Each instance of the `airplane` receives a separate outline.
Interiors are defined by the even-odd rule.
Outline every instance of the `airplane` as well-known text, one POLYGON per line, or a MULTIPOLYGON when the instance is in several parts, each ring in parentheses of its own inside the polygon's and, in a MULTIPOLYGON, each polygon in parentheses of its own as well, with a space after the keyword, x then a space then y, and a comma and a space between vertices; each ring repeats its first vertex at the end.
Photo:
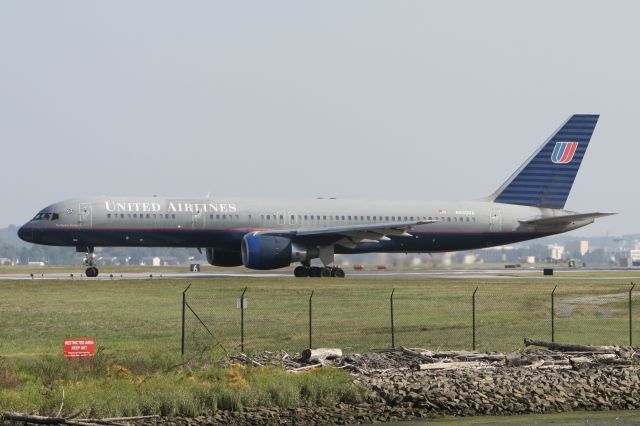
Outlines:
POLYGON ((579 213, 563 209, 600 115, 572 115, 492 195, 474 201, 370 200, 324 198, 303 200, 220 198, 111 197, 77 198, 56 203, 44 208, 18 231, 19 238, 30 243, 59 246, 75 246, 78 252, 85 252, 86 277, 97 277, 99 272, 95 265, 94 247, 116 246, 129 247, 191 247, 205 250, 207 262, 217 266, 243 266, 256 270, 278 269, 300 262, 294 270, 294 277, 345 277, 345 271, 334 265, 334 255, 378 252, 401 253, 429 253, 477 249, 513 243, 566 232, 591 224, 594 220, 614 213, 579 213), (323 266, 311 266, 312 259, 319 259, 323 266))

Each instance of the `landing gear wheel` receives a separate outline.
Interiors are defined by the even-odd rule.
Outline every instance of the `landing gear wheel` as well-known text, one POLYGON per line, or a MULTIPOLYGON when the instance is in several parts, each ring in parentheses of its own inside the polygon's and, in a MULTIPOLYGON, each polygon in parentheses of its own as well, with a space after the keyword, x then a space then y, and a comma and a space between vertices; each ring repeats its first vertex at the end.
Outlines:
POLYGON ((332 275, 332 268, 327 267, 323 267, 322 269, 321 267, 321 277, 331 277, 332 275))
POLYGON ((339 268, 334 268, 332 272, 332 275, 338 278, 344 278, 345 276, 345 271, 339 268))
POLYGON ((99 273, 98 269, 95 267, 88 267, 85 272, 87 277, 97 277, 99 273))
POLYGON ((321 277, 321 268, 317 267, 310 267, 309 270, 309 277, 321 277))
POLYGON ((309 277, 310 273, 309 268, 308 268, 304 266, 299 266, 294 269, 294 276, 297 277, 309 277))
POLYGON ((85 247, 77 247, 76 249, 79 253, 83 248, 85 251, 85 257, 83 262, 87 267, 85 273, 87 277, 97 277, 99 272, 95 265, 94 261, 95 257, 94 248, 90 246, 85 247))

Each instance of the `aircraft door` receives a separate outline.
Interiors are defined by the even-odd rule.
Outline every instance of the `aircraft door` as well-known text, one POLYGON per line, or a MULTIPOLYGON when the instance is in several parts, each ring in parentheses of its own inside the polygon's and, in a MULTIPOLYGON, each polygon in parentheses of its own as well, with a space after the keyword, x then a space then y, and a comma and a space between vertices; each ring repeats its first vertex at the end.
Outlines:
POLYGON ((206 215, 204 211, 203 210, 199 210, 197 211, 192 213, 192 229, 203 229, 205 226, 205 219, 206 215))
POLYGON ((91 203, 79 203, 78 208, 78 227, 92 227, 92 207, 91 203))
POLYGON ((489 224, 489 231, 492 232, 500 232, 501 230, 501 211, 498 209, 490 209, 489 224))

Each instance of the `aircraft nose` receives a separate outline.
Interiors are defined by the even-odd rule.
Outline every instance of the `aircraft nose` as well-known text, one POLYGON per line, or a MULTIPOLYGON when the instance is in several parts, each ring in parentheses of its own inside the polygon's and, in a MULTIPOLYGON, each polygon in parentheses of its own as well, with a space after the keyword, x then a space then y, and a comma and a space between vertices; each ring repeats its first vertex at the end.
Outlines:
POLYGON ((33 229, 27 225, 22 226, 18 231, 18 237, 23 240, 27 242, 32 242, 33 238, 33 229))

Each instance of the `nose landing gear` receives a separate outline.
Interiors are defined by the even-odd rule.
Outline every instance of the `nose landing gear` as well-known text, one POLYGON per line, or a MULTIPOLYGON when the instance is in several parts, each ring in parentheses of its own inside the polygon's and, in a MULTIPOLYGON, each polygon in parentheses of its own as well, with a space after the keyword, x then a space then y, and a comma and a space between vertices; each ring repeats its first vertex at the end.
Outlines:
POLYGON ((85 273, 87 277, 97 277, 99 273, 98 269, 95 265, 94 258, 95 260, 95 254, 92 247, 85 247, 85 257, 83 262, 87 267, 85 273))

